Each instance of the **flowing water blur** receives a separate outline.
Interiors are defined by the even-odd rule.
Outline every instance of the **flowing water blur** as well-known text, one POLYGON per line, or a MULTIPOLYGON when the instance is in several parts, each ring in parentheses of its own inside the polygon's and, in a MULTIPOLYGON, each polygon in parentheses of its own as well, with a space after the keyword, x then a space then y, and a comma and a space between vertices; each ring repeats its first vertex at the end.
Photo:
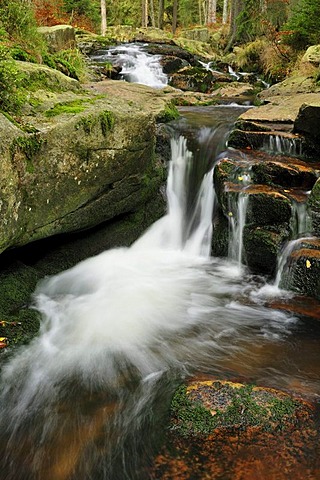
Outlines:
MULTIPOLYGON (((238 376, 264 384, 288 388, 305 382, 312 394, 320 394, 319 331, 315 323, 312 335, 304 333, 304 325, 295 316, 265 306, 265 300, 259 293, 263 280, 250 277, 244 270, 240 272, 237 263, 227 259, 210 258, 212 212, 215 207, 212 177, 215 160, 223 149, 228 129, 240 111, 220 107, 202 111, 204 127, 192 132, 193 141, 197 146, 194 155, 188 150, 186 137, 174 134, 172 140, 172 158, 167 185, 168 213, 151 227, 132 247, 114 249, 88 259, 69 270, 43 280, 37 287, 34 298, 35 306, 42 314, 42 324, 39 336, 19 351, 3 369, 1 380, 0 444, 2 461, 2 478, 6 480, 130 480, 148 478, 145 470, 163 431, 171 395, 181 381, 197 371, 223 376, 238 376), (305 356, 298 358, 295 352, 306 342, 310 363, 305 356)), ((182 130, 192 129, 193 121, 185 109, 182 130)))
POLYGON ((167 85, 168 81, 167 75, 163 71, 160 63, 161 55, 151 55, 144 51, 143 45, 133 44, 122 44, 122 45, 109 48, 91 57, 93 61, 104 64, 109 61, 112 64, 116 63, 117 66, 121 67, 120 74, 121 78, 131 83, 138 83, 150 86, 154 88, 162 88, 167 85))

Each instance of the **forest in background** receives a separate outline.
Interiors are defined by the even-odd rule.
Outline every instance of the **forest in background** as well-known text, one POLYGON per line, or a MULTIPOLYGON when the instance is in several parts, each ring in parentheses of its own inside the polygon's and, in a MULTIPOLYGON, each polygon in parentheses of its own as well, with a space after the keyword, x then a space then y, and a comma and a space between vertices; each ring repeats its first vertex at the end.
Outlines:
POLYGON ((320 42, 320 0, 148 0, 21 0, 34 6, 37 23, 41 25, 54 25, 60 23, 66 23, 96 32, 100 32, 101 20, 101 10, 106 12, 106 25, 129 25, 133 27, 141 27, 151 26, 175 31, 181 29, 204 25, 217 29, 224 25, 229 29, 229 40, 226 47, 230 49, 234 44, 249 42, 262 35, 276 35, 279 42, 284 36, 286 42, 300 48, 320 42))
POLYGON ((185 30, 206 27, 210 31, 209 45, 215 56, 237 68, 261 74, 271 83, 280 81, 293 71, 307 46, 320 43, 320 0, 0 0, 0 110, 7 112, 17 112, 25 99, 21 82, 14 60, 20 60, 45 64, 79 80, 85 68, 85 62, 79 51, 72 50, 51 54, 37 28, 44 25, 69 24, 80 30, 100 34, 107 26, 124 25, 131 27, 156 27, 164 30, 173 37, 183 36, 185 30))

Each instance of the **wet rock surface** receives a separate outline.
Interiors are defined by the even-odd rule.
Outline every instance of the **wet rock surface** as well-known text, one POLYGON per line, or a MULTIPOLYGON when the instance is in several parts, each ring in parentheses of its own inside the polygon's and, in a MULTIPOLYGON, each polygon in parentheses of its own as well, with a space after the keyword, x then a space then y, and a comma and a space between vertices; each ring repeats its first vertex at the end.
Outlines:
POLYGON ((320 300, 320 239, 316 237, 307 237, 296 241, 292 250, 286 261, 285 271, 282 277, 281 284, 282 287, 305 295, 312 296, 320 300))
MULTIPOLYGON (((241 151, 237 153, 230 151, 228 155, 221 159, 215 167, 214 176, 215 187, 219 201, 220 212, 229 223, 232 218, 237 219, 238 202, 240 194, 248 199, 243 237, 244 255, 244 260, 247 265, 256 272, 272 273, 276 269, 278 257, 284 243, 294 238, 300 228, 306 234, 311 233, 305 229, 310 228, 313 232, 317 232, 318 204, 317 198, 318 184, 317 180, 320 166, 319 162, 308 162, 298 159, 281 155, 274 156, 263 152, 254 151, 250 149, 241 151), (304 225, 297 225, 303 220, 296 218, 297 210, 304 208, 303 219, 304 225), (309 209, 313 222, 307 225, 306 216, 309 209), (307 194, 311 191, 310 198, 307 194)), ((309 286, 308 293, 313 289, 309 286)))
POLYGON ((244 479, 297 480, 318 478, 320 473, 319 450, 319 434, 315 420, 315 411, 311 404, 288 394, 272 389, 251 386, 223 381, 193 381, 186 386, 180 387, 173 398, 171 410, 171 420, 165 446, 157 457, 150 478, 173 479, 244 479))

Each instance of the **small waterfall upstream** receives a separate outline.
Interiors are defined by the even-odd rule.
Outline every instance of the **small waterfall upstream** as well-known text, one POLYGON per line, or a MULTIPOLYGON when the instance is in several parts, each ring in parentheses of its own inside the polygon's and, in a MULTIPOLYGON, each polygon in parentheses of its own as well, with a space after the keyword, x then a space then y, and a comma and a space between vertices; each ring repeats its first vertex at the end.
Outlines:
POLYGON ((168 81, 167 75, 163 71, 160 62, 161 56, 149 54, 143 50, 143 45, 131 44, 122 44, 122 45, 110 48, 97 55, 91 57, 95 62, 100 63, 110 62, 112 64, 116 63, 117 65, 121 67, 120 75, 122 79, 132 83, 138 83, 153 87, 154 88, 162 88, 167 85, 168 81))
MULTIPOLYGON (((213 140, 213 133, 208 128, 199 132, 200 150, 214 156, 201 162, 188 150, 186 137, 174 135, 167 187, 168 212, 129 248, 112 249, 82 262, 69 270, 42 280, 37 287, 34 297, 34 306, 42 315, 41 333, 28 346, 22 347, 3 369, 1 377, 0 409, 0 442, 3 479, 8 480, 148 480, 147 466, 152 462, 153 447, 157 446, 166 421, 171 396, 177 385, 195 372, 219 373, 225 371, 223 364, 240 355, 253 359, 251 344, 282 341, 296 322, 295 318, 283 312, 266 308, 262 303, 242 302, 242 298, 256 288, 248 276, 234 275, 234 264, 228 260, 210 257, 213 212, 215 200, 212 178, 215 158, 220 150, 212 152, 205 143, 213 140)), ((263 364, 257 370, 264 379, 268 368, 263 364)), ((271 365, 270 369, 275 377, 275 368, 271 365)), ((214 135, 222 135, 216 128, 214 135)), ((279 378, 287 377, 280 371, 279 378)))
POLYGON ((290 138, 279 135, 268 135, 266 140, 264 142, 263 149, 269 153, 300 157, 302 154, 302 144, 300 138, 290 138))

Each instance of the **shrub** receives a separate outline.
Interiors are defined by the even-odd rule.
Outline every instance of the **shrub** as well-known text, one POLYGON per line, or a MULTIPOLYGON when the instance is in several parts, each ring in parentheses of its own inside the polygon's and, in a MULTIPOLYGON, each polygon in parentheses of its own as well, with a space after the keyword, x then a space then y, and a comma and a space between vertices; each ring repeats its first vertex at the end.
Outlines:
POLYGON ((259 39, 245 45, 241 47, 235 47, 236 59, 238 66, 242 69, 249 72, 263 72, 262 56, 263 52, 266 47, 266 41, 259 39))
POLYGON ((283 29, 286 30, 286 42, 290 45, 299 50, 306 48, 309 45, 320 43, 320 17, 319 13, 320 9, 320 0, 300 0, 293 10, 291 17, 283 29))
POLYGON ((18 91, 18 87, 20 82, 20 76, 15 65, 13 60, 10 57, 9 51, 7 47, 0 43, 0 89, 1 93, 0 98, 0 110, 6 112, 17 113, 24 102, 24 98, 22 93, 18 91))
POLYGON ((37 30, 37 26, 33 8, 29 0, 1 0, 0 5, 0 11, 1 25, 7 33, 9 42, 13 44, 19 45, 22 50, 24 50, 33 57, 41 61, 42 54, 46 51, 46 45, 42 37, 37 30))

